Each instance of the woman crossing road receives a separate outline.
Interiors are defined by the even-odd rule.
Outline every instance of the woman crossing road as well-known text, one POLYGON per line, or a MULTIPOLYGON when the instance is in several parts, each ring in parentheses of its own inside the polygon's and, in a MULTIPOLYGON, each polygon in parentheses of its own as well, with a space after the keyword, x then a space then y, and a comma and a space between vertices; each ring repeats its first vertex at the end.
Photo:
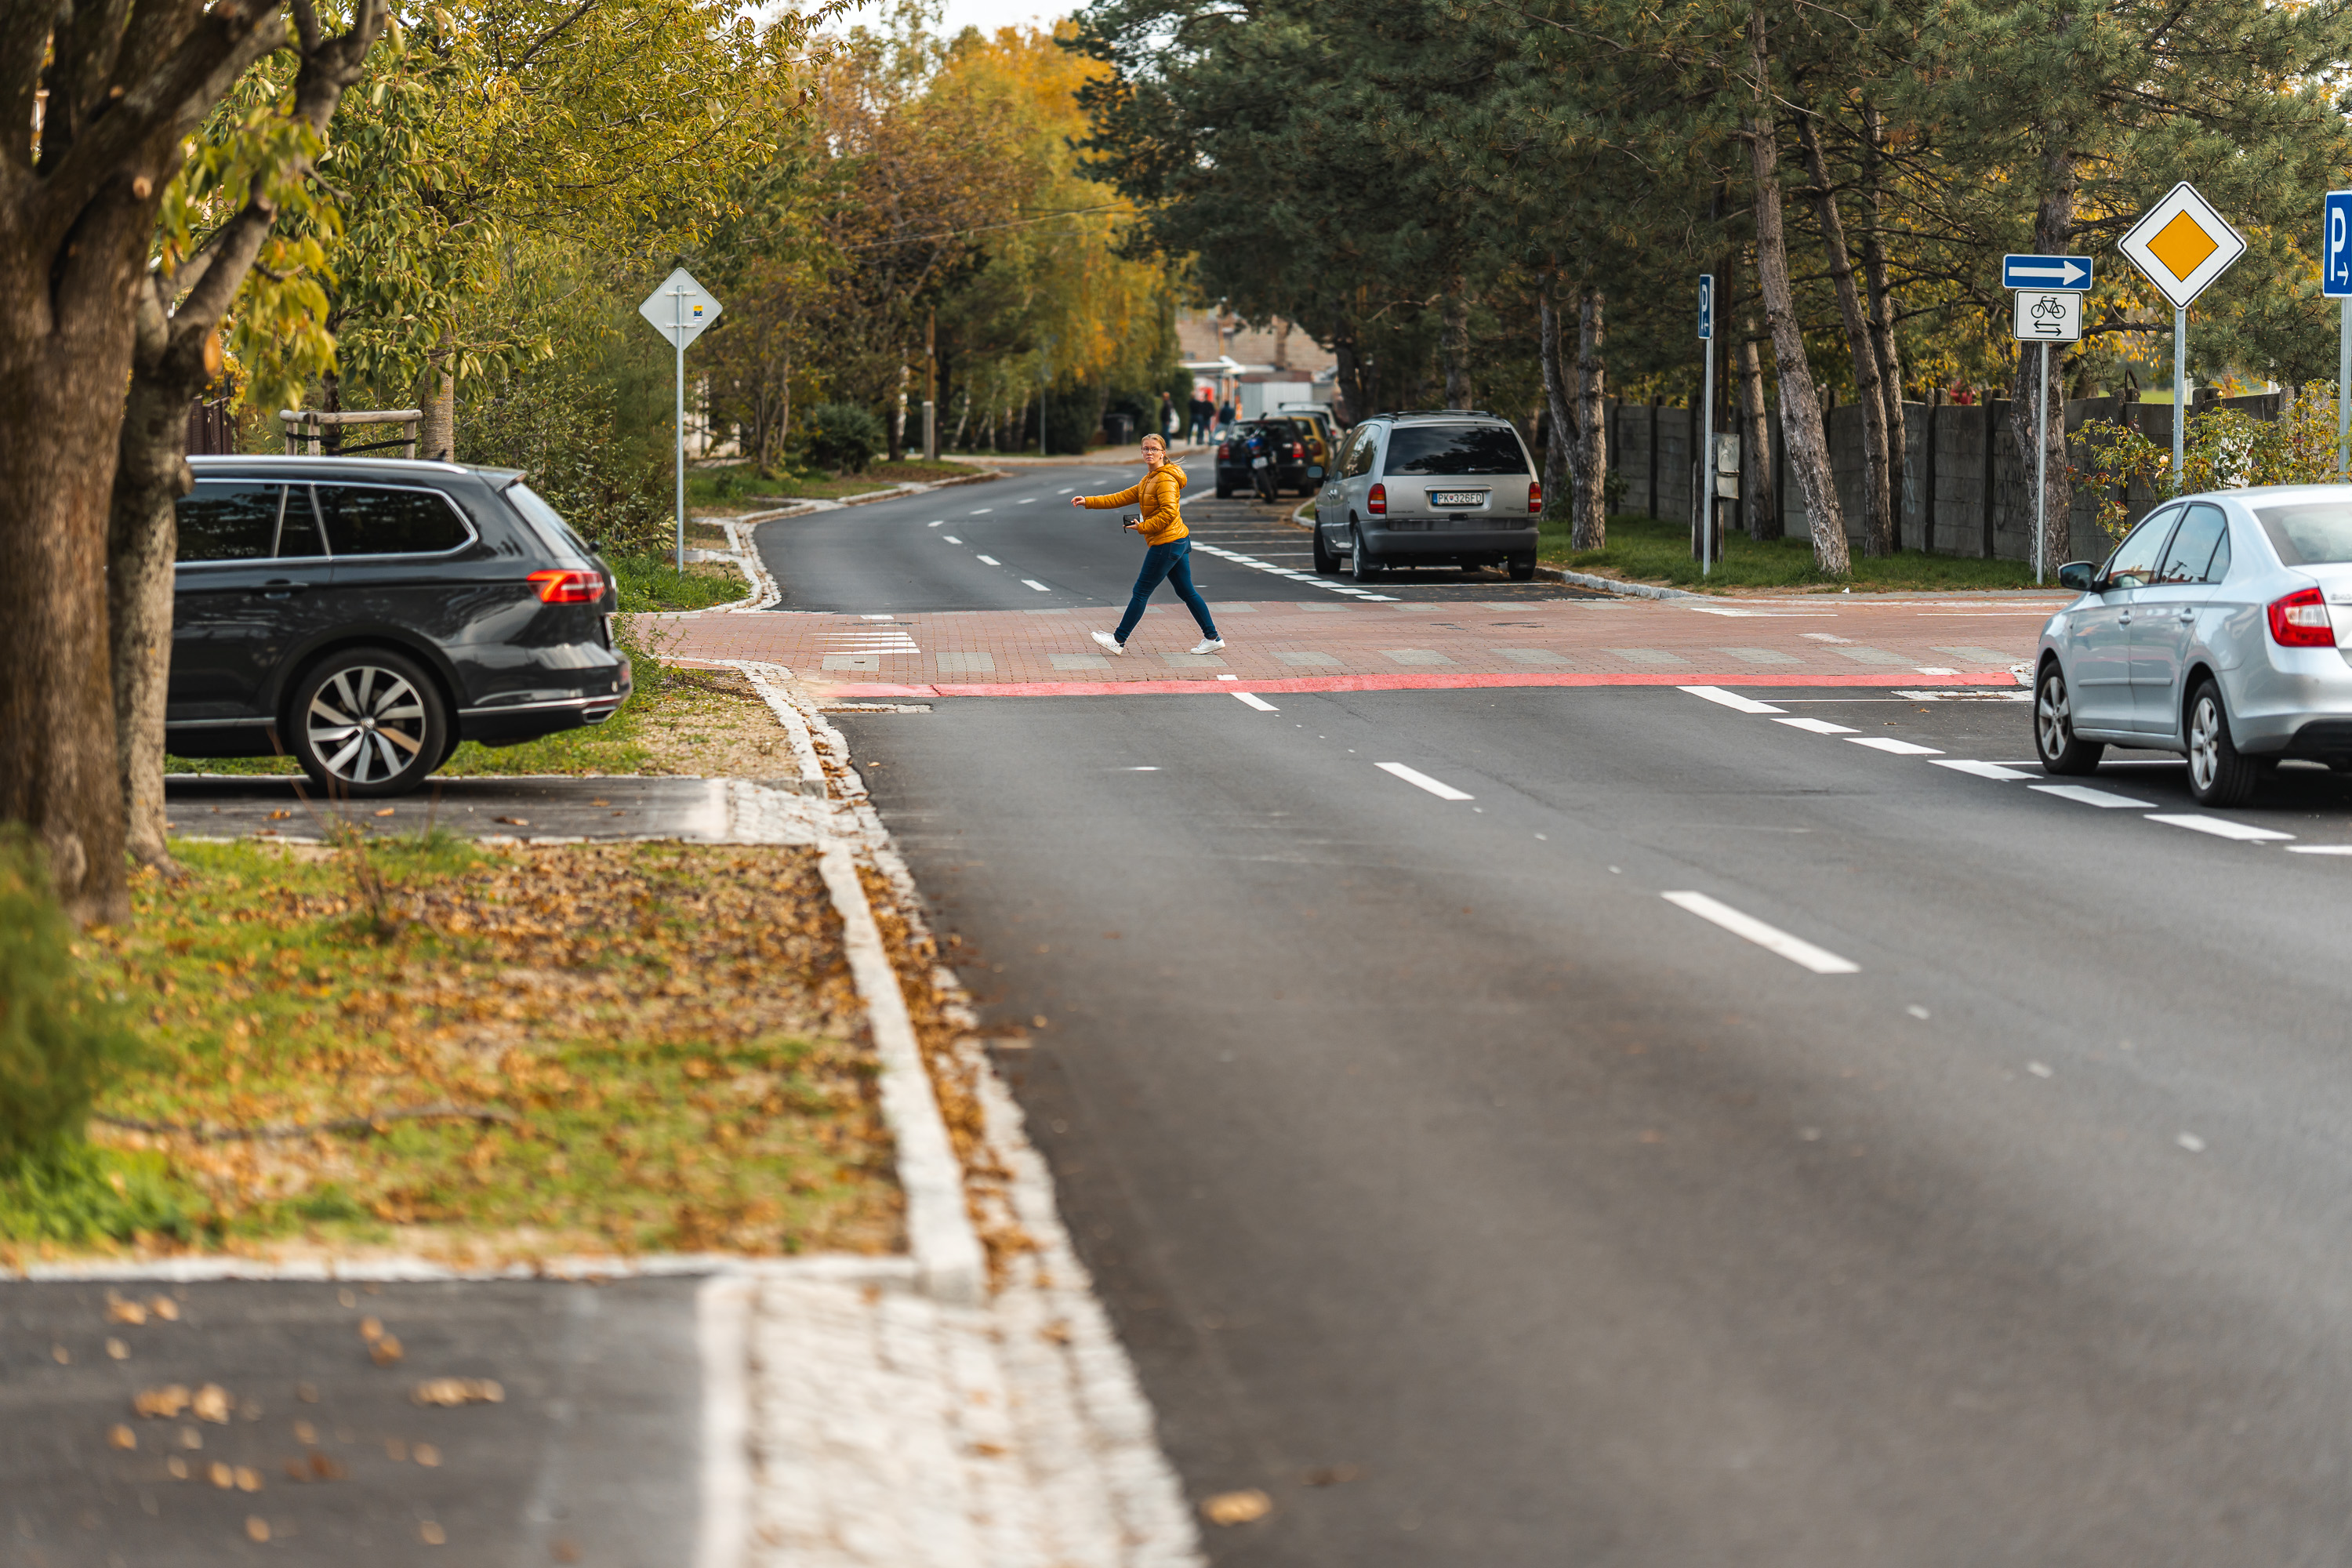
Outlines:
POLYGON ((1127 641, 1141 619, 1150 595, 1163 578, 1171 582, 1199 626, 1203 638, 1188 651, 1194 655, 1213 654, 1223 649, 1207 605, 1193 585, 1189 568, 1189 531, 1181 516, 1180 497, 1187 479, 1181 468, 1168 460, 1165 443, 1159 436, 1146 436, 1141 447, 1147 471, 1138 484, 1112 496, 1073 496, 1072 505, 1101 510, 1137 503, 1141 518, 1126 525, 1140 532, 1149 546, 1128 607, 1116 633, 1093 632, 1092 639, 1114 654, 1125 654, 1127 641))

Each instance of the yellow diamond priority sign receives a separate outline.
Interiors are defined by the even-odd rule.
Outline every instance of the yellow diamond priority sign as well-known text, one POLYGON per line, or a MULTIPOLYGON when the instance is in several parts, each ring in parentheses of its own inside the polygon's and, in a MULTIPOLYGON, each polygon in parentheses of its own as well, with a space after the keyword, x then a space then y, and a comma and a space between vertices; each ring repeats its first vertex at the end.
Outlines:
POLYGON ((2148 210, 2118 246, 2177 310, 2183 310, 2244 253, 2247 243, 2189 184, 2183 182, 2148 210))

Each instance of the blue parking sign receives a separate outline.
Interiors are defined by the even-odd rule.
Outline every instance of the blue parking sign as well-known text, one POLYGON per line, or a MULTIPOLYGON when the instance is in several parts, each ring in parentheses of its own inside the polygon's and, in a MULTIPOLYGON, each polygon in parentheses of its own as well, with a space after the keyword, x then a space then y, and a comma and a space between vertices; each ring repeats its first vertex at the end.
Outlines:
POLYGON ((2326 193, 2323 208, 2323 295, 2333 298, 2352 298, 2352 190, 2326 193))
POLYGON ((1711 341, 1713 334, 1714 294, 1715 279, 1712 274, 1702 274, 1699 278, 1698 300, 1698 338, 1702 341, 1711 341))

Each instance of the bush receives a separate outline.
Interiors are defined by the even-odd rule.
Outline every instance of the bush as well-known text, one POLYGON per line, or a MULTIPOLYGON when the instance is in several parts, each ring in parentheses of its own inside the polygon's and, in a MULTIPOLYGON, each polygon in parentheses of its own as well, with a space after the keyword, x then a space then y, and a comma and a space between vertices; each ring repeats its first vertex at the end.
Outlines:
POLYGON ((644 446, 625 441, 619 435, 619 413, 612 387, 570 366, 557 363, 512 378, 493 395, 468 408, 459 426, 458 454, 463 461, 522 469, 531 489, 547 500, 592 546, 606 555, 650 553, 659 551, 672 536, 674 476, 666 463, 650 459, 644 446))
POLYGON ((134 1056, 138 1045, 117 1007, 90 985, 74 952, 72 927, 50 894, 41 858, 21 836, 0 844, 0 1162, 56 1155, 81 1139, 90 1103, 114 1068, 134 1056))
POLYGON ((819 405, 807 412, 803 423, 803 445, 809 459, 819 468, 836 473, 863 472, 874 458, 887 448, 887 439, 882 422, 869 410, 859 405, 835 403, 819 405))

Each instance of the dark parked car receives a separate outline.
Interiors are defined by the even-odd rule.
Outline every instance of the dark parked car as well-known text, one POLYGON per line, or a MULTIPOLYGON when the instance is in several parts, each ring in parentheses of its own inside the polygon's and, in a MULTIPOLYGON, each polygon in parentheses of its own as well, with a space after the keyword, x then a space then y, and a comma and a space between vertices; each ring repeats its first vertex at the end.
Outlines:
POLYGON ((195 489, 177 503, 178 553, 167 721, 168 750, 192 758, 290 754, 320 787, 343 795, 379 796, 414 790, 464 739, 504 745, 609 719, 632 690, 631 664, 613 645, 609 616, 619 602, 610 571, 517 472, 432 462, 308 458, 192 458, 195 489))
POLYGON ((1215 493, 1220 500, 1253 487, 1253 466, 1261 455, 1274 470, 1276 493, 1286 488, 1302 495, 1312 494, 1315 485, 1308 476, 1309 457, 1305 434, 1288 419, 1266 418, 1239 423, 1216 449, 1215 493))

